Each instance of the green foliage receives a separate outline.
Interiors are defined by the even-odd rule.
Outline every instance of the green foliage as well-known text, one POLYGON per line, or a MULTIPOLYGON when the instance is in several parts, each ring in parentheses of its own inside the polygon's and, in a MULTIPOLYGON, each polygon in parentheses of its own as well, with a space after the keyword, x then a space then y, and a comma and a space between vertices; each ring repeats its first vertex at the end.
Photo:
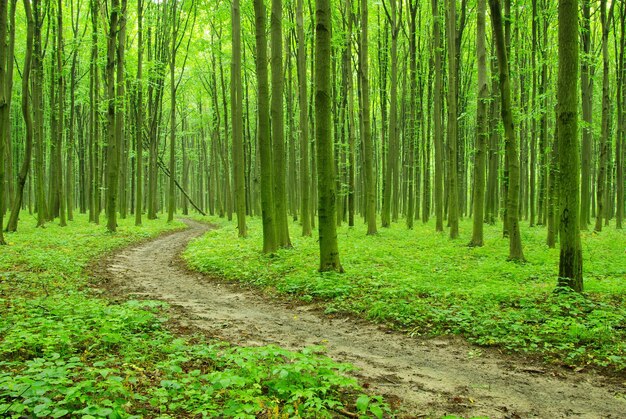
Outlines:
MULTIPOLYGON (((122 304, 112 304, 93 295, 85 286, 87 282, 83 269, 92 258, 116 247, 149 237, 168 229, 180 228, 182 223, 147 222, 143 228, 135 228, 122 219, 119 233, 112 235, 80 218, 64 229, 51 225, 45 230, 26 227, 18 234, 8 236, 13 245, 2 249, 0 264, 4 273, 0 283, 0 417, 63 417, 69 414, 86 418, 178 417, 190 415, 208 417, 330 417, 334 409, 355 409, 350 401, 358 397, 360 389, 356 380, 345 375, 352 367, 334 362, 323 354, 323 348, 311 347, 299 352, 291 352, 274 346, 253 348, 232 347, 222 342, 207 341, 199 337, 177 338, 165 328, 163 310, 167 305, 157 301, 129 301, 122 304)), ((390 411, 381 399, 373 397, 369 415, 390 411)))
MULTIPOLYGON (((485 226, 485 248, 469 248, 463 240, 452 241, 444 234, 436 234, 432 225, 417 225, 413 232, 399 225, 381 230, 377 236, 365 236, 365 226, 343 227, 338 230, 340 254, 346 274, 318 273, 318 243, 315 238, 293 237, 294 249, 280 250, 274 255, 261 255, 261 226, 258 220, 251 220, 248 240, 237 240, 233 224, 221 222, 221 228, 210 232, 190 244, 184 256, 191 267, 200 271, 215 273, 232 280, 238 280, 281 293, 293 295, 306 302, 317 301, 329 313, 351 313, 374 321, 386 323, 415 335, 432 334, 459 334, 480 345, 502 347, 512 351, 543 354, 547 359, 573 366, 595 365, 620 370, 626 368, 626 299, 623 289, 626 267, 622 262, 626 239, 623 232, 608 230, 599 235, 583 232, 584 269, 586 293, 582 295, 555 291, 559 251, 545 247, 545 228, 522 228, 522 238, 529 263, 521 264, 506 262, 508 243, 502 238, 500 226, 485 226)), ((464 221, 460 227, 466 238, 471 230, 471 221, 464 221)))

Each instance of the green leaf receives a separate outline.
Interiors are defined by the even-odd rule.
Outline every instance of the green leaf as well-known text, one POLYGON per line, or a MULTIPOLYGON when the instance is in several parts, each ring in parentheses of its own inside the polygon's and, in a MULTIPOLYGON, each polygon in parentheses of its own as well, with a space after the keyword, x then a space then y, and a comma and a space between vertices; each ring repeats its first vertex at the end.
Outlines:
POLYGON ((357 399, 356 403, 356 407, 358 411, 362 412, 366 412, 370 401, 370 398, 366 395, 362 395, 357 399))

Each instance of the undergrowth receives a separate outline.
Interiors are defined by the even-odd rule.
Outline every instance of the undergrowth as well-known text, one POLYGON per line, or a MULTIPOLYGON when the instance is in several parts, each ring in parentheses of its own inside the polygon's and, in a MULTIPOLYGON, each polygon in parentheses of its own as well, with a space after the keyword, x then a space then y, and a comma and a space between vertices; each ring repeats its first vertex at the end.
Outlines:
POLYGON ((90 261, 108 251, 126 244, 150 237, 167 230, 181 228, 183 223, 167 224, 161 221, 149 221, 141 228, 134 227, 130 220, 122 220, 118 234, 106 234, 104 227, 90 224, 80 216, 65 229, 49 223, 45 229, 36 229, 24 222, 19 233, 7 236, 10 245, 0 249, 0 417, 37 417, 128 418, 151 417, 167 418, 194 417, 330 417, 337 411, 354 411, 364 416, 380 417, 391 412, 380 396, 365 396, 355 380, 345 374, 353 367, 335 362, 324 356, 322 347, 310 347, 296 353, 273 346, 249 348, 230 346, 224 342, 210 341, 198 336, 176 337, 165 328, 165 303, 153 301, 131 301, 116 305, 96 296, 88 289, 85 268, 90 261))
POLYGON ((329 313, 348 313, 385 323, 414 335, 458 334, 479 345, 500 347, 513 351, 543 355, 548 360, 575 367, 590 365, 619 370, 626 368, 626 234, 608 227, 602 234, 582 233, 586 293, 555 292, 559 249, 549 249, 545 244, 545 228, 522 227, 522 240, 528 263, 507 262, 508 240, 501 237, 501 226, 485 226, 485 246, 481 248, 467 247, 472 224, 468 219, 461 223, 461 239, 451 241, 445 233, 435 233, 434 224, 418 225, 410 232, 402 225, 396 224, 374 236, 367 236, 362 222, 353 228, 343 226, 338 229, 340 255, 345 274, 318 273, 318 237, 300 237, 300 226, 293 222, 290 226, 293 249, 285 249, 271 255, 262 255, 262 225, 257 218, 249 221, 249 238, 238 240, 234 224, 221 220, 214 220, 221 227, 190 243, 184 257, 193 269, 248 283, 273 292, 293 295, 305 302, 318 302, 329 313))

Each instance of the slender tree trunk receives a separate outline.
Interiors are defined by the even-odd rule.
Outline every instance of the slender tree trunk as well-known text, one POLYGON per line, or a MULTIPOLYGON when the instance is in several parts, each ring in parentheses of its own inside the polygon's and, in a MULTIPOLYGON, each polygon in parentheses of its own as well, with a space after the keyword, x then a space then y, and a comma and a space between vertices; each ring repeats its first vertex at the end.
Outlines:
POLYGON ((448 0, 448 7, 447 31, 448 39, 448 101, 447 138, 449 153, 449 182, 448 199, 449 201, 448 220, 450 227, 450 239, 458 238, 459 233, 458 229, 459 207, 458 175, 457 134, 457 93, 456 46, 456 0, 448 0))
POLYGON ((272 153, 270 131, 269 98, 269 87, 267 65, 266 9, 263 0, 254 0, 256 41, 256 68, 258 88, 257 98, 258 120, 258 139, 260 151, 262 215, 263 223, 263 253, 273 253, 278 247, 274 214, 274 206, 272 164, 272 153))
POLYGON ((617 197, 616 220, 616 229, 623 229, 623 222, 625 206, 624 190, 625 186, 624 171, 624 163, 626 143, 626 44, 626 3, 622 2, 620 25, 621 27, 620 58, 619 56, 620 70, 618 80, 618 102, 617 115, 619 128, 618 131, 618 136, 616 140, 616 193, 617 197))
POLYGON ((376 220, 376 179, 374 173, 374 148, 372 142, 372 132, 370 114, 369 72, 368 53, 368 0, 361 0, 361 23, 360 46, 360 55, 359 59, 362 97, 361 98, 362 115, 361 115, 363 127, 361 138, 363 146, 363 168, 365 176, 365 185, 366 191, 365 195, 366 209, 365 214, 368 227, 367 235, 372 235, 377 233, 376 220))
POLYGON ((119 147, 119 139, 116 134, 116 117, 117 99, 115 91, 115 63, 116 45, 120 5, 119 0, 111 0, 111 8, 109 24, 109 30, 107 42, 107 62, 106 66, 107 86, 107 132, 108 136, 107 149, 107 215, 108 219, 107 224, 107 228, 109 232, 116 232, 117 228, 117 193, 119 161, 118 149, 119 147))
POLYGON ((272 83, 271 106, 271 117, 272 149, 274 193, 274 211, 276 230, 276 237, 279 247, 291 247, 288 228, 285 161, 283 91, 284 79, 282 57, 282 0, 272 0, 270 24, 271 41, 271 75, 272 83))
POLYGON ((238 237, 247 237, 246 218, 246 205, 245 184, 244 161, 243 130, 243 102, 242 98, 243 94, 241 74, 241 22, 239 0, 233 0, 232 5, 232 42, 231 87, 232 142, 233 166, 236 211, 237 215, 238 237))
POLYGON ((333 140, 331 126, 331 101, 332 95, 330 71, 331 61, 331 15, 330 0, 317 0, 315 33, 316 47, 316 90, 315 94, 317 159, 319 163, 318 178, 318 222, 320 250, 320 271, 343 271, 339 258, 335 213, 336 198, 333 150, 333 140))
POLYGON ((143 75, 143 0, 137 0, 137 19, 138 25, 137 58, 136 103, 136 135, 135 144, 136 148, 135 153, 136 162, 135 211, 135 226, 142 226, 143 204, 143 138, 144 130, 143 75))
POLYGON ((610 10, 607 10, 607 0, 601 0, 600 5, 602 32, 603 85, 602 86, 602 116, 601 137, 599 147, 599 162, 596 191, 596 221, 594 230, 598 232, 602 231, 603 218, 608 219, 608 197, 606 185, 607 181, 607 169, 609 162, 607 157, 609 152, 610 110, 609 62, 608 39, 612 15, 614 8, 615 2, 611 2, 610 10))
POLYGON ((490 5, 493 31, 498 59, 501 101, 501 113, 505 131, 506 154, 508 161, 509 171, 508 194, 506 203, 510 246, 509 247, 509 260, 520 261, 524 260, 519 226, 518 213, 519 191, 519 152, 514 127, 511 103, 508 62, 503 31, 500 0, 490 0, 490 5))
POLYGON ((435 170, 434 180, 435 204, 436 231, 443 231, 443 176, 444 164, 443 149, 442 106, 443 84, 442 54, 443 46, 441 32, 441 20, 438 0, 432 0, 433 26, 433 41, 435 71, 435 78, 433 118, 434 120, 433 126, 435 170))
POLYGON ((560 256, 558 285, 568 287, 579 292, 583 292, 582 261, 582 251, 579 228, 580 170, 579 162, 578 111, 577 88, 579 61, 578 54, 578 0, 559 0, 559 71, 557 95, 558 102, 557 119, 559 158, 560 222, 560 256))
MULTIPOLYGON (((299 98, 299 129, 300 151, 300 172, 301 206, 300 210, 302 226, 302 236, 311 236, 310 206, 309 179, 309 160, 308 149, 309 145, 308 132, 309 121, 308 120, 308 107, 306 69, 306 41, 304 33, 303 12, 303 0, 297 0, 296 10, 297 54, 298 88, 299 98)), ((347 0, 348 5, 351 0, 347 0)))
MULTIPOLYGON (((26 14, 27 29, 26 36, 26 54, 24 57, 24 68, 22 71, 22 91, 27 93, 22 95, 22 115, 24 118, 24 122, 26 134, 26 142, 24 145, 24 158, 20 171, 17 176, 17 184, 16 193, 7 227, 7 231, 16 232, 24 195, 24 189, 30 168, 30 164, 33 148, 33 122, 31 113, 30 98, 30 75, 32 62, 33 44, 33 36, 35 23, 33 17, 33 12, 31 7, 30 0, 24 0, 24 10, 26 14)), ((3 235, 0 228, 0 243, 3 235)), ((0 56, 2 56, 2 47, 0 44, 0 56)), ((2 10, 0 10, 0 21, 2 18, 2 10)), ((0 113, 6 110, 0 107, 0 113)), ((3 76, 0 69, 0 78, 4 77, 3 76)), ((2 82, 0 79, 0 87, 2 82)), ((0 214, 0 222, 2 215, 0 214)))
POLYGON ((32 7, 34 26, 33 52, 32 63, 32 73, 33 81, 32 85, 33 117, 34 125, 33 136, 35 151, 35 165, 37 213, 37 227, 43 227, 48 217, 48 213, 45 196, 45 190, 44 167, 45 169, 44 154, 43 117, 43 66, 41 29, 43 22, 40 0, 33 0, 32 7))
MULTIPOLYGON (((0 0, 0 134, 5 132, 5 125, 9 119, 4 116, 10 111, 8 108, 7 94, 12 94, 6 85, 6 61, 7 47, 5 41, 7 33, 7 26, 8 4, 8 0, 0 0)), ((6 202, 5 185, 5 150, 6 142, 4 138, 0 138, 0 245, 6 245, 3 233, 5 207, 8 206, 6 202)))
POLYGON ((62 227, 66 225, 67 202, 65 198, 63 175, 62 153, 63 147, 63 139, 65 135, 65 81, 63 67, 63 23, 62 0, 58 0, 57 7, 57 45, 56 52, 58 84, 57 111, 57 121, 58 125, 57 132, 57 144, 55 150, 56 172, 56 190, 59 209, 59 222, 62 227))
POLYGON ((171 44, 169 65, 170 75, 170 120, 169 165, 169 171, 170 175, 169 179, 168 202, 168 215, 167 222, 173 222, 176 208, 176 186, 175 182, 176 176, 176 163, 175 156, 176 134, 176 83, 175 79, 176 51, 178 29, 176 24, 178 11, 177 6, 177 0, 173 0, 173 4, 169 6, 172 8, 171 21, 172 29, 170 42, 171 44))
POLYGON ((483 246, 484 203, 485 191, 485 159, 487 142, 489 134, 488 129, 488 113, 489 93, 487 74, 486 33, 486 0, 478 0, 477 13, 476 45, 477 55, 478 89, 476 127, 476 145, 474 182, 473 199, 473 228, 470 246, 483 246))

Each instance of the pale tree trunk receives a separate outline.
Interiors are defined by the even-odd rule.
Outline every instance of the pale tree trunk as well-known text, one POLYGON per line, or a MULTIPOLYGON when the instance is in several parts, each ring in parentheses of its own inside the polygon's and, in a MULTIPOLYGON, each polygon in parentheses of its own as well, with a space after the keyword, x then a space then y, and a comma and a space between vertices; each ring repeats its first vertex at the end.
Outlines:
POLYGON ((579 227, 580 174, 579 157, 578 122, 578 103, 577 90, 579 59, 578 54, 578 0, 559 0, 559 64, 557 96, 558 101, 557 120, 559 159, 560 221, 560 256, 558 285, 568 287, 579 292, 583 292, 582 261, 582 251, 579 227))

